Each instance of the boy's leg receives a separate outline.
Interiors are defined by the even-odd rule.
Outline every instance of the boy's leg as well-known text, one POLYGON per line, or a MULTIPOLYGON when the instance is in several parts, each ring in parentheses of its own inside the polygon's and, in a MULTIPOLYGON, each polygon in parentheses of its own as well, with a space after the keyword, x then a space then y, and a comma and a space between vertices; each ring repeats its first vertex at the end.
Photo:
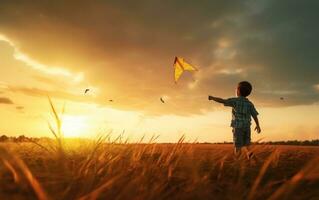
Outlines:
POLYGON ((241 147, 236 147, 235 145, 234 151, 235 155, 240 155, 241 153, 241 147))
POLYGON ((254 154, 253 153, 250 149, 250 147, 251 146, 247 145, 245 147, 245 152, 248 160, 252 158, 254 154))
POLYGON ((253 157, 253 153, 250 149, 251 137, 251 132, 250 127, 246 128, 245 127, 244 134, 244 142, 246 153, 248 159, 251 159, 252 155, 253 157))
POLYGON ((241 154, 241 150, 243 145, 243 137, 242 132, 240 128, 233 128, 233 135, 234 151, 235 155, 239 155, 241 154))

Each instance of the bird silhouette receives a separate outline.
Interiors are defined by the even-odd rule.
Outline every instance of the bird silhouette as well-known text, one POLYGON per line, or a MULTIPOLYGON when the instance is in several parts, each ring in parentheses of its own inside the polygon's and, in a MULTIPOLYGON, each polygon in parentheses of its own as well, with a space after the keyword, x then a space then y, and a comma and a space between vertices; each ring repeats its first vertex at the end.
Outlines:
POLYGON ((113 102, 112 98, 111 100, 110 98, 109 102, 113 102))
POLYGON ((284 97, 280 97, 280 100, 284 100, 284 97))
POLYGON ((85 94, 91 90, 87 88, 86 90, 85 88, 84 94, 85 94))
POLYGON ((160 100, 162 103, 165 103, 164 99, 161 97, 160 100))

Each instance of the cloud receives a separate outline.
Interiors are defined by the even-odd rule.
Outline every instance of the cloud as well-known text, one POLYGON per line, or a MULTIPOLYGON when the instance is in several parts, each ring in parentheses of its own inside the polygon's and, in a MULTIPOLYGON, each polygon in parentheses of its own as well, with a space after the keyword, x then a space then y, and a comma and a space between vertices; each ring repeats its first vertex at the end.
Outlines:
POLYGON ((81 81, 83 78, 83 74, 81 73, 75 75, 69 71, 64 68, 66 67, 54 66, 48 66, 37 61, 31 58, 27 55, 21 52, 14 42, 5 36, 0 34, 0 41, 4 41, 8 43, 14 50, 14 54, 13 54, 15 59, 24 63, 28 66, 35 70, 38 70, 44 73, 54 75, 58 75, 62 76, 69 77, 75 81, 81 81))
POLYGON ((83 93, 79 93, 78 95, 74 95, 74 94, 62 91, 54 90, 48 90, 37 88, 32 88, 20 86, 10 86, 8 89, 8 91, 15 93, 20 93, 31 96, 44 97, 49 97, 47 96, 68 100, 84 102, 89 102, 89 101, 90 98, 82 96, 83 93))
POLYGON ((4 97, 0 97, 0 104, 13 104, 13 101, 11 99, 4 97))
POLYGON ((218 71, 217 72, 217 73, 229 75, 234 74, 239 74, 243 72, 243 70, 241 69, 222 69, 218 71))
POLYGON ((1 82, 0 80, 0 88, 3 89, 7 89, 8 87, 6 82, 1 82))
MULTIPOLYGON (((243 80, 250 80, 254 86, 252 97, 258 105, 269 106, 287 106, 311 104, 319 100, 318 93, 313 93, 313 85, 318 84, 317 79, 319 59, 316 55, 319 47, 316 43, 319 32, 316 20, 319 16, 316 2, 269 1, 265 2, 248 0, 244 1, 203 1, 199 3, 179 0, 165 2, 153 0, 147 1, 90 1, 90 3, 81 0, 76 3, 57 1, 53 3, 48 1, 35 1, 31 4, 27 1, 22 1, 17 4, 10 1, 3 1, 0 10, 0 32, 9 37, 7 41, 24 56, 17 54, 16 58, 28 64, 34 69, 50 72, 53 79, 58 74, 64 75, 55 66, 61 66, 71 74, 70 79, 77 78, 72 72, 83 72, 86 84, 97 86, 100 91, 96 98, 81 97, 64 90, 63 85, 54 90, 50 93, 60 98, 67 98, 79 101, 91 101, 102 105, 109 106, 104 100, 112 98, 118 103, 111 106, 121 109, 134 109, 152 113, 195 114, 212 107, 206 100, 207 93, 225 97, 233 96, 236 83, 243 80), (185 74, 177 86, 172 79, 172 64, 174 56, 183 56, 201 70, 195 76, 195 83, 189 74, 185 74), (157 102, 162 93, 170 97, 167 105, 159 107, 157 102), (283 95, 289 99, 284 104, 277 99, 283 95)), ((24 89, 15 90, 31 95, 44 94, 44 89, 24 89)), ((49 79, 36 78, 40 81, 50 83, 49 79)))
MULTIPOLYGON (((68 79, 59 78, 54 76, 52 78, 52 76, 34 75, 32 77, 33 80, 37 81, 38 85, 45 86, 50 86, 54 88, 61 88, 65 89, 65 90, 71 86, 73 86, 76 84, 72 84, 73 82, 70 83, 68 80, 68 79)), ((78 83, 77 85, 79 85, 78 83)))

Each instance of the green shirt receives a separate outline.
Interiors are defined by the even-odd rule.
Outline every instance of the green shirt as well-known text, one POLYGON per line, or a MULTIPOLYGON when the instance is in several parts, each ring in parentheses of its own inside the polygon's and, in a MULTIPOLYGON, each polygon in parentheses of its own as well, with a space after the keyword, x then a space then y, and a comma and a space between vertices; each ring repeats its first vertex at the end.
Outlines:
POLYGON ((231 127, 236 128, 241 128, 250 127, 251 123, 251 116, 256 116, 259 114, 258 113, 253 104, 253 103, 249 101, 246 97, 238 96, 240 97, 230 98, 225 100, 224 106, 227 106, 232 107, 232 114, 231 127))

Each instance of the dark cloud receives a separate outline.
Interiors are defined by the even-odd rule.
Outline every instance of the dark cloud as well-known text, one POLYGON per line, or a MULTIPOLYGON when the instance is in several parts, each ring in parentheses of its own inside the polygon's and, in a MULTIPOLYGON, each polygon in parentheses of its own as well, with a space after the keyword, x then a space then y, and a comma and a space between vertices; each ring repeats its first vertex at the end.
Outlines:
MULTIPOLYGON (((236 83, 242 80, 252 81, 255 90, 252 97, 259 105, 280 106, 310 104, 319 100, 318 94, 313 86, 319 83, 317 76, 319 72, 319 53, 317 20, 319 16, 317 1, 266 1, 215 1, 207 0, 198 2, 185 0, 163 1, 148 0, 142 1, 111 1, 49 1, 20 1, 16 3, 9 1, 2 1, 0 9, 0 31, 18 43, 22 51, 45 64, 66 66, 73 71, 83 71, 90 82, 102 88, 101 97, 94 101, 104 104, 103 99, 110 98, 121 99, 113 106, 123 109, 134 109, 162 113, 172 112, 186 114, 199 112, 210 107, 205 98, 207 94, 226 96, 233 96, 236 83), (178 85, 174 85, 172 78, 172 62, 175 55, 183 55, 201 70, 195 77, 199 82, 193 83, 189 75, 184 76, 178 85), (164 94, 171 97, 165 107, 158 108, 157 99, 164 94), (284 103, 278 100, 282 95, 288 100, 284 103)), ((46 93, 36 89, 28 90, 19 90, 33 95, 46 93)), ((71 97, 62 91, 53 93, 61 97, 71 97)), ((49 80, 37 77, 38 81, 55 84, 49 80)), ((81 96, 71 99, 83 100, 81 96)))
POLYGON ((319 42, 317 38, 319 33, 319 28, 315 19, 318 19, 319 15, 317 11, 319 7, 319 3, 315 1, 304 2, 300 1, 293 2, 288 0, 282 1, 274 1, 270 1, 256 12, 252 12, 248 15, 242 18, 243 24, 238 28, 237 33, 244 35, 239 38, 235 48, 240 50, 237 60, 242 66, 260 66, 260 73, 251 73, 248 78, 256 83, 257 93, 259 97, 270 103, 280 96, 285 96, 292 100, 286 105, 306 104, 310 104, 319 100, 319 96, 312 86, 318 84, 319 60, 318 54, 319 46, 319 42))
POLYGON ((13 101, 11 99, 4 97, 0 97, 0 104, 13 104, 13 101))

